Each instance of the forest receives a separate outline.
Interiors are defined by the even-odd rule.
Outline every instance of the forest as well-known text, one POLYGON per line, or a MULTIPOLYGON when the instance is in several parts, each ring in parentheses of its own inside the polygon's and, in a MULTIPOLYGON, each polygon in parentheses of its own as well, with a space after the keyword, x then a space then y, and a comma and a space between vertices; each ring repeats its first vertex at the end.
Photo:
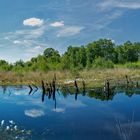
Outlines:
POLYGON ((80 46, 69 46, 64 54, 61 54, 56 50, 52 48, 47 48, 45 49, 43 54, 41 54, 36 57, 31 58, 31 60, 26 62, 20 60, 12 64, 9 63, 4 60, 0 60, 0 71, 5 72, 9 71, 18 72, 44 72, 56 70, 61 70, 59 71, 68 70, 72 71, 74 70, 93 69, 97 68, 100 69, 105 68, 109 68, 122 67, 139 69, 140 67, 140 42, 137 42, 133 43, 129 41, 125 42, 125 43, 120 45, 116 45, 112 40, 108 39, 100 39, 96 41, 94 41, 86 45, 80 46))

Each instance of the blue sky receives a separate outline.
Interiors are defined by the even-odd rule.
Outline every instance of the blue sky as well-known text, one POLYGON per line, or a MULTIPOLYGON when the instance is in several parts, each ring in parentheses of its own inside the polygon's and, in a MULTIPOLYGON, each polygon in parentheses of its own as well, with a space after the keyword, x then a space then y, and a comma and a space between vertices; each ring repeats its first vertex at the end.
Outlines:
POLYGON ((60 51, 60 53, 64 53, 68 46, 71 45, 75 46, 78 45, 83 45, 98 39, 101 38, 109 38, 113 40, 118 44, 122 43, 130 39, 132 42, 139 41, 140 33, 140 0, 13 0, 0 0, 0 59, 4 59, 10 62, 14 62, 17 60, 22 59, 25 61, 29 60, 32 57, 42 53, 44 49, 48 47, 52 47, 60 51))

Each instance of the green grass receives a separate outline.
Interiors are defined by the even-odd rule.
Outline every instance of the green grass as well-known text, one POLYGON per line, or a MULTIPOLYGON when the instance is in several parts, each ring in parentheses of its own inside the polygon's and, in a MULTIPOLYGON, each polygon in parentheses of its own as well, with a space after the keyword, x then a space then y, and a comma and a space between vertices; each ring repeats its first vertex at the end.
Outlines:
POLYGON ((135 69, 140 69, 140 61, 136 61, 138 62, 128 62, 124 64, 118 64, 114 66, 117 68, 122 68, 135 69))

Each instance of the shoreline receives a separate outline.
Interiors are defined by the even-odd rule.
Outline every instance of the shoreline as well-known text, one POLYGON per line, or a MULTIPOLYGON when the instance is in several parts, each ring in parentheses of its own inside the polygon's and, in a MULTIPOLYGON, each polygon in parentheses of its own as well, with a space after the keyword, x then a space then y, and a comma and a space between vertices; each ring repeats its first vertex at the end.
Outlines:
POLYGON ((74 73, 69 71, 57 71, 39 72, 25 72, 21 73, 7 72, 0 72, 0 85, 3 86, 9 85, 13 86, 24 85, 30 85, 34 84, 38 86, 41 86, 41 82, 42 80, 46 83, 47 82, 48 83, 52 82, 52 80, 54 76, 55 73, 56 77, 56 81, 57 85, 62 86, 73 86, 74 84, 74 82, 75 78, 78 84, 79 88, 82 88, 82 82, 84 79, 85 85, 87 88, 96 87, 102 87, 106 81, 107 80, 109 80, 111 84, 113 84, 124 81, 125 82, 126 81, 125 77, 127 74, 129 82, 139 82, 140 80, 140 69, 134 69, 120 68, 116 68, 114 69, 103 69, 85 70, 79 71, 74 73))

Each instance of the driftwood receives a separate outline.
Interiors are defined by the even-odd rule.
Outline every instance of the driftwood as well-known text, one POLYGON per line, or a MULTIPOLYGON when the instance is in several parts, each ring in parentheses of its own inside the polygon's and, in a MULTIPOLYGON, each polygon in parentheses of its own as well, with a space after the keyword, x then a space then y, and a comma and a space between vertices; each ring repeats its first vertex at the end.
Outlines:
POLYGON ((28 94, 30 95, 32 93, 33 89, 31 85, 29 85, 30 90, 28 94))
POLYGON ((42 102, 44 102, 45 94, 46 94, 44 82, 42 79, 42 102))

